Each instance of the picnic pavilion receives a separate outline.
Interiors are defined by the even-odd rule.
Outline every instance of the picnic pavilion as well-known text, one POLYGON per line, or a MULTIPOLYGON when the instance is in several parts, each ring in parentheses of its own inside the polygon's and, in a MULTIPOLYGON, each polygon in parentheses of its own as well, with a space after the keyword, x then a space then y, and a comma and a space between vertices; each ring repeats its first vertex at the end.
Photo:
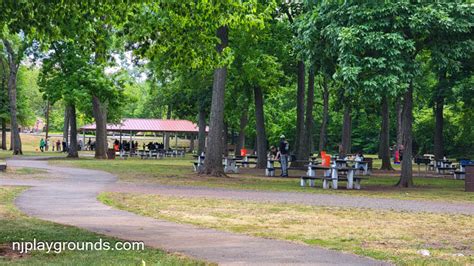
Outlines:
MULTIPOLYGON (((199 128, 196 124, 188 120, 145 119, 135 118, 123 118, 120 123, 113 123, 107 124, 107 131, 110 132, 119 133, 121 142, 123 134, 129 135, 131 142, 134 136, 145 133, 153 133, 157 136, 162 136, 165 141, 165 134, 174 135, 175 137, 175 149, 178 145, 178 136, 182 136, 186 139, 190 139, 191 143, 194 143, 198 136, 199 128)), ((85 136, 86 132, 96 132, 96 124, 94 123, 83 126, 79 130, 83 135, 83 141, 85 144, 85 136)), ((208 131, 208 127, 206 127, 206 135, 208 131)), ((169 143, 165 143, 165 145, 169 145, 169 143)))

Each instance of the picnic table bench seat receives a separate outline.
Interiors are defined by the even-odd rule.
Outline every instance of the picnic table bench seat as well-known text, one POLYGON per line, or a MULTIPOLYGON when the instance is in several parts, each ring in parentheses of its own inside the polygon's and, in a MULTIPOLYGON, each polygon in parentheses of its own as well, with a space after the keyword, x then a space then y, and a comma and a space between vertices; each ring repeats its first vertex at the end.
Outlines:
POLYGON ((455 171, 454 172, 454 179, 458 179, 462 180, 466 178, 465 177, 466 172, 464 171, 457 170, 455 171))
MULTIPOLYGON (((323 189, 329 189, 330 185, 332 182, 337 180, 337 182, 342 181, 342 182, 346 182, 348 181, 347 177, 341 176, 337 178, 339 179, 335 179, 330 176, 301 176, 300 184, 302 188, 308 184, 308 182, 310 187, 314 187, 315 185, 315 180, 320 179, 322 180, 323 184, 323 189)), ((365 179, 369 179, 366 177, 354 176, 353 181, 354 179, 354 189, 360 190, 361 188, 361 181, 365 179)))
POLYGON ((438 172, 440 173, 442 170, 443 174, 445 174, 445 171, 454 171, 458 168, 454 167, 437 167, 438 172))

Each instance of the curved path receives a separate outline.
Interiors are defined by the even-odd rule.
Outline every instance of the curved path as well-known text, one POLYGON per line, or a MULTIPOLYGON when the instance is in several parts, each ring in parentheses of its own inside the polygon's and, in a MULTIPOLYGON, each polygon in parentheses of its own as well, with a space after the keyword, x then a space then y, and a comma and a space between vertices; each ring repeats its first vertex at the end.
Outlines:
POLYGON ((355 196, 345 195, 287 192, 258 191, 246 190, 235 190, 220 188, 173 186, 150 184, 116 183, 106 187, 106 191, 115 192, 158 194, 163 195, 193 197, 202 197, 226 199, 245 200, 284 203, 302 204, 318 206, 328 206, 388 210, 408 212, 422 212, 456 214, 474 215, 474 203, 451 203, 432 201, 408 200, 355 196))
POLYGON ((100 171, 51 166, 44 161, 9 160, 8 165, 19 167, 42 168, 63 176, 63 178, 46 180, 24 180, 0 179, 0 185, 28 185, 33 187, 20 195, 16 201, 16 205, 27 214, 41 219, 84 228, 95 232, 128 240, 143 241, 148 246, 185 254, 200 259, 225 265, 270 264, 301 264, 322 265, 339 264, 362 265, 382 265, 387 263, 354 255, 283 241, 266 239, 208 229, 204 229, 189 225, 174 223, 140 216, 127 212, 113 209, 97 201, 96 196, 107 187, 115 183, 117 178, 110 174, 100 171))

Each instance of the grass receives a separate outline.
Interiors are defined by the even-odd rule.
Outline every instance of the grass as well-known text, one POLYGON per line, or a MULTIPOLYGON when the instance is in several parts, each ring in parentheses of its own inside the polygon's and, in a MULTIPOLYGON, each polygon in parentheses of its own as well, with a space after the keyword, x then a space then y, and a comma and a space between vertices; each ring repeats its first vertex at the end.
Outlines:
POLYGON ((275 204, 246 201, 197 198, 187 198, 167 196, 131 194, 121 193, 102 193, 98 198, 103 202, 120 209, 151 217, 175 222, 193 224, 198 226, 268 238, 281 239, 343 251, 388 261, 401 265, 466 265, 474 263, 474 239, 473 216, 463 215, 451 215, 420 213, 412 213, 328 207, 319 207, 290 204, 275 204), (430 257, 425 257, 418 253, 422 250, 429 250, 430 257))
MULTIPOLYGON (((371 176, 362 183, 362 190, 323 190, 320 183, 317 184, 318 188, 300 188, 298 179, 272 178, 264 177, 264 170, 244 169, 241 174, 233 174, 226 178, 216 178, 196 175, 192 171, 191 157, 181 159, 145 160, 135 159, 107 161, 84 158, 77 160, 64 160, 49 162, 57 164, 85 168, 103 170, 118 175, 121 181, 137 183, 154 183, 168 185, 212 187, 234 189, 299 192, 312 193, 327 193, 344 195, 404 199, 431 200, 449 202, 457 202, 474 203, 474 193, 464 193, 464 182, 459 180, 435 178, 414 177, 415 183, 415 188, 395 188, 394 184, 398 181, 398 176, 371 176)), ((299 172, 300 176, 305 173, 299 172)))
POLYGON ((116 265, 143 265, 142 261, 150 265, 200 265, 205 263, 197 261, 178 255, 167 254, 163 251, 149 248, 141 251, 66 251, 58 254, 35 251, 24 256, 22 256, 11 249, 11 243, 17 241, 31 241, 35 238, 39 241, 55 241, 96 242, 100 240, 107 241, 114 243, 120 240, 99 235, 77 228, 39 220, 34 218, 28 217, 23 214, 14 207, 13 202, 16 196, 27 188, 21 187, 0 187, 0 265, 116 265))

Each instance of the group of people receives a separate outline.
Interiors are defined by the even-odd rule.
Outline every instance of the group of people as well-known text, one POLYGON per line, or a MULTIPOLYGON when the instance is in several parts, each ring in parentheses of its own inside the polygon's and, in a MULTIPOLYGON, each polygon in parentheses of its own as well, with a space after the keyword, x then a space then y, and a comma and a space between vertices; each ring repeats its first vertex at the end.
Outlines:
POLYGON ((53 139, 52 143, 49 138, 41 138, 39 146, 41 152, 49 151, 50 146, 52 149, 52 151, 63 152, 67 152, 67 144, 65 140, 63 139, 62 143, 59 139, 55 141, 53 139))
POLYGON ((268 158, 272 160, 279 160, 281 165, 281 169, 282 171, 280 176, 283 177, 288 177, 288 164, 289 148, 289 144, 284 135, 281 135, 279 144, 278 148, 274 146, 270 146, 270 151, 268 155, 268 158))
POLYGON ((136 141, 131 141, 131 142, 124 140, 121 143, 119 140, 115 139, 113 145, 113 149, 116 151, 124 150, 125 151, 133 151, 137 149, 138 147, 138 142, 136 141))

